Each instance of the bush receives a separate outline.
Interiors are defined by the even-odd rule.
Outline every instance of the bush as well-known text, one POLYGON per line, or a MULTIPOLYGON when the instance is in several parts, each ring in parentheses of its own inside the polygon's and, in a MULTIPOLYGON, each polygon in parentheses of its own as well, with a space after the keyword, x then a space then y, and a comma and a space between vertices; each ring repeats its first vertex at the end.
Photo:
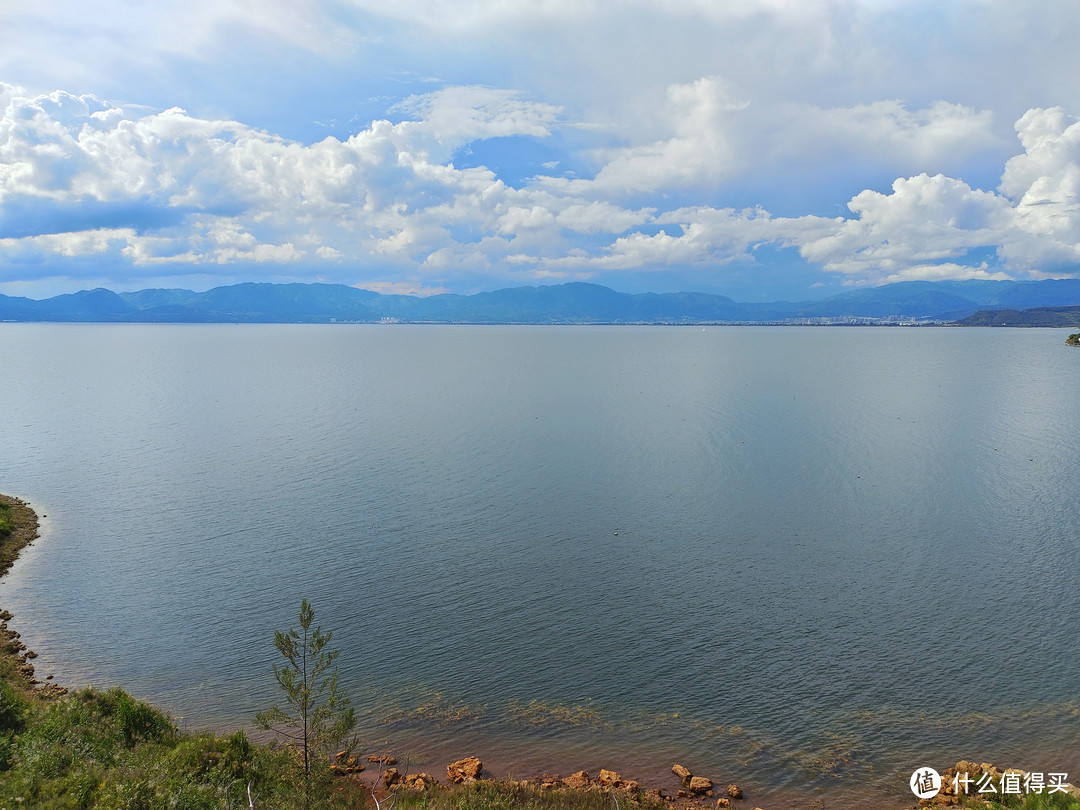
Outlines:
POLYGON ((29 702, 6 680, 0 680, 0 732, 10 731, 12 732, 21 730, 24 724, 25 718, 29 709, 29 702))
POLYGON ((11 508, 7 503, 0 502, 0 539, 7 537, 13 532, 14 526, 12 519, 11 508))
POLYGON ((136 700, 117 686, 102 695, 101 701, 105 714, 112 716, 123 738, 129 745, 140 740, 151 740, 163 742, 172 738, 176 732, 176 727, 167 715, 146 703, 136 700))

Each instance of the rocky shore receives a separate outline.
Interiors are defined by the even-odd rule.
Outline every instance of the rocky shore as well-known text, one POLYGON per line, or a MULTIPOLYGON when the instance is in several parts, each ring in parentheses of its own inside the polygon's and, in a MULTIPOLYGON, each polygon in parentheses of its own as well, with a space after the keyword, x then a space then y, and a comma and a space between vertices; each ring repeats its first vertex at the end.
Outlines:
MULTIPOLYGON (((653 804, 667 803, 674 807, 703 807, 732 808, 734 802, 745 798, 743 789, 734 782, 720 788, 709 778, 692 774, 689 769, 677 763, 670 769, 683 785, 672 795, 660 788, 645 788, 638 781, 625 779, 618 772, 601 768, 594 778, 588 771, 580 770, 564 777, 545 773, 536 777, 519 780, 502 780, 511 787, 543 791, 562 790, 611 793, 643 798, 653 804)), ((348 751, 337 753, 331 768, 337 776, 364 779, 358 775, 371 767, 372 773, 366 780, 373 790, 387 795, 399 790, 421 791, 445 789, 452 785, 470 784, 490 778, 484 773, 482 760, 472 755, 446 765, 446 784, 426 772, 410 773, 406 766, 404 774, 397 766, 399 761, 392 755, 372 755, 367 757, 367 763, 378 763, 374 767, 361 763, 358 756, 348 751)))
MULTIPOLYGON (((9 508, 11 531, 0 537, 0 576, 6 574, 22 549, 39 537, 39 523, 37 514, 22 500, 0 493, 0 502, 9 508)), ((14 657, 16 672, 25 679, 28 684, 43 695, 64 695, 67 690, 63 687, 49 682, 51 675, 44 683, 36 679, 33 661, 38 655, 32 650, 27 648, 17 631, 10 628, 8 623, 14 616, 5 609, 0 609, 0 647, 4 654, 14 657)))

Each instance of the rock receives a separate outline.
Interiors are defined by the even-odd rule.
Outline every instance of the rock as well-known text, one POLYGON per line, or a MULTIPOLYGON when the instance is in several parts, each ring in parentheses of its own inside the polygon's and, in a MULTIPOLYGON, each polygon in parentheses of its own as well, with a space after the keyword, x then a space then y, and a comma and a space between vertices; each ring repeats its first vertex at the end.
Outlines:
POLYGON ((736 784, 732 783, 727 786, 726 791, 727 796, 733 799, 743 799, 743 790, 736 784))
POLYGON ((562 779, 562 783, 565 787, 573 789, 584 789, 588 787, 590 783, 590 775, 587 771, 582 770, 562 779))
POLYGON ((469 781, 469 782, 477 780, 480 776, 482 769, 482 763, 478 758, 470 756, 452 763, 447 766, 447 777, 452 783, 459 784, 469 781))
POLYGON ((711 780, 703 777, 695 777, 690 778, 687 788, 692 795, 704 795, 713 788, 713 784, 711 780))
POLYGON ((669 798, 659 789, 651 789, 645 792, 645 797, 654 802, 661 802, 669 798))
POLYGON ((403 786, 407 789, 415 791, 424 791, 435 785, 435 779, 431 776, 425 773, 407 775, 403 782, 403 786))
POLYGON ((596 781, 598 786, 605 787, 615 787, 618 783, 622 782, 622 778, 620 774, 606 769, 601 769, 596 781))
POLYGON ((366 758, 368 762, 377 763, 381 763, 385 765, 392 766, 397 764, 397 761, 395 757, 390 755, 370 755, 366 758))
POLYGON ((684 786, 687 785, 692 777, 692 773, 685 767, 679 764, 674 764, 670 770, 680 779, 684 786))
POLYGON ((717 799, 716 808, 730 808, 732 805, 730 798, 722 797, 717 799))
POLYGON ((386 788, 391 788, 402 782, 403 778, 399 771, 395 768, 391 767, 384 770, 381 776, 381 781, 386 788))
POLYGON ((340 775, 362 772, 365 766, 361 765, 357 756, 346 750, 336 752, 334 759, 335 761, 331 767, 334 772, 340 775))

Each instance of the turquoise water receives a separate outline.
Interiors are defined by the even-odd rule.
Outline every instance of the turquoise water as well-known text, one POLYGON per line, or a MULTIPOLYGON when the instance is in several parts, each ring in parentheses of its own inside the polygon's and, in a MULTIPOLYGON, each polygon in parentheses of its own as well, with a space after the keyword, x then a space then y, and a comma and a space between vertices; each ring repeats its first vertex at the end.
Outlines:
POLYGON ((659 780, 674 761, 780 801, 790 792, 843 802, 871 791, 910 804, 906 778, 919 765, 946 766, 963 757, 1080 775, 1080 541, 1079 351, 1065 347, 1062 330, 785 328, 1 325, 0 490, 29 499, 45 518, 42 536, 0 585, 0 601, 38 657, 37 670, 71 686, 120 683, 196 726, 249 727, 254 712, 274 702, 272 631, 291 626, 304 597, 341 651, 342 681, 361 710, 366 741, 403 750, 438 772, 443 755, 477 753, 496 774, 617 767, 628 775, 659 780))

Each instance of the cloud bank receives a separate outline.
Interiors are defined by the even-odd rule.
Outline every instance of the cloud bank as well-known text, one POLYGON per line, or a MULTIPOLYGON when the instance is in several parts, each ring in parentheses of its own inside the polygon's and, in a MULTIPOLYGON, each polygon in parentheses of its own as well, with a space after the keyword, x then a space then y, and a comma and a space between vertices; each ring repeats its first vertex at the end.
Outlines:
MULTIPOLYGON (((484 167, 456 168, 450 157, 466 144, 507 137, 545 138, 565 122, 559 109, 498 88, 454 87, 407 99, 398 107, 413 117, 395 124, 382 119, 342 141, 331 137, 306 145, 231 121, 198 119, 177 108, 135 117, 91 97, 56 92, 32 97, 5 85, 0 120, 0 203, 5 231, 28 227, 20 212, 36 211, 40 231, 0 237, 0 253, 9 279, 24 265, 54 258, 96 256, 141 267, 181 264, 201 274, 232 264, 277 267, 299 263, 345 278, 335 267, 368 268, 372 283, 388 285, 403 275, 432 284, 478 268, 522 282, 555 278, 603 278, 605 271, 726 263, 749 259, 762 243, 796 249, 804 259, 859 285, 911 279, 1040 277, 1065 274, 1080 260, 1080 126, 1061 109, 1031 109, 1015 125, 1021 152, 1007 161, 997 190, 974 189, 958 178, 924 174, 896 179, 888 193, 864 189, 847 202, 848 216, 777 217, 762 208, 738 210, 703 205, 671 209, 620 204, 638 191, 711 186, 738 169, 737 151, 725 137, 724 120, 745 110, 719 82, 707 77, 669 90, 673 121, 671 138, 605 152, 603 163, 592 179, 537 176, 515 188, 484 167), (93 227, 77 227, 81 217, 94 219, 93 227), (393 268, 392 278, 377 275, 384 266, 393 268)), ((979 114, 941 104, 913 113, 889 103, 876 108, 802 111, 819 139, 825 129, 841 144, 854 126, 878 128, 880 137, 919 151, 978 130, 979 114)))

